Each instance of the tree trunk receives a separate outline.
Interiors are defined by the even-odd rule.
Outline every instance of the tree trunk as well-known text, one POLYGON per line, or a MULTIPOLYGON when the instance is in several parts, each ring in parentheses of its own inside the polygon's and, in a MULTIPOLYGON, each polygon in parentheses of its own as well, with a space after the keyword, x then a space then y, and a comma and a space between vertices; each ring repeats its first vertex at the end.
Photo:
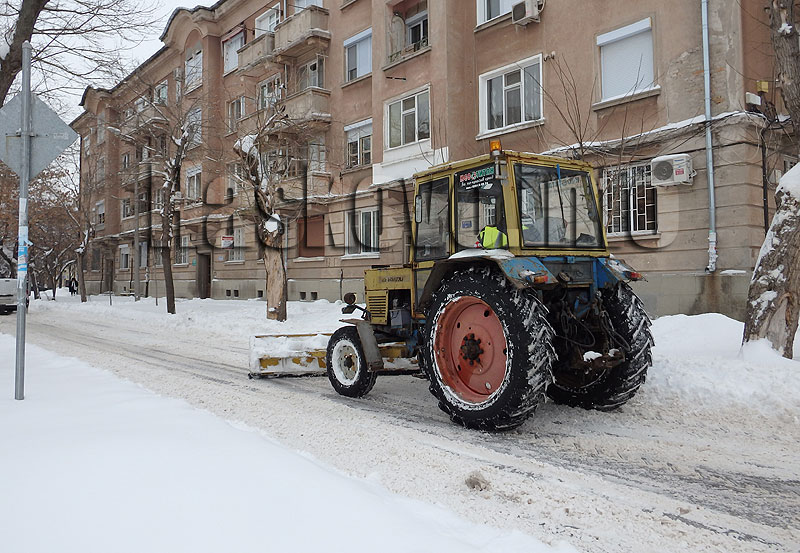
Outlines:
POLYGON ((285 321, 287 318, 286 279, 286 274, 282 252, 279 248, 269 246, 264 248, 263 256, 266 272, 266 281, 267 318, 272 320, 285 321))
POLYGON ((796 6, 794 0, 772 0, 769 5, 772 46, 775 52, 778 72, 778 79, 781 84, 781 91, 783 99, 797 134, 800 123, 800 43, 798 39, 799 33, 795 23, 796 19, 794 11, 796 6))
MULTIPOLYGON (((794 337, 797 330, 800 311, 800 259, 800 188, 797 170, 792 170, 783 177, 776 193, 776 212, 762 247, 750 285, 743 339, 743 343, 767 338, 773 348, 782 353, 783 357, 792 358, 794 337)), ((771 0, 768 6, 770 19, 771 37, 783 99, 791 118, 796 136, 800 126, 800 47, 796 23, 794 0, 771 0)))
POLYGON ((800 310, 800 269, 795 258, 800 249, 800 201, 779 187, 776 197, 778 208, 761 250, 761 254, 755 268, 749 291, 743 343, 767 338, 772 346, 785 357, 792 359, 794 337, 798 327, 798 316, 800 310))
POLYGON ((175 301, 174 285, 171 266, 171 251, 169 247, 162 246, 161 251, 162 263, 164 275, 165 293, 168 313, 172 314, 176 314, 175 301))
POLYGON ((0 106, 4 105, 7 94, 22 66, 22 45, 26 40, 30 41, 33 34, 37 19, 49 0, 23 0, 19 9, 19 14, 14 28, 14 32, 7 55, 0 59, 0 106))
POLYGON ((83 303, 87 302, 87 295, 86 290, 85 279, 84 260, 85 254, 79 253, 77 256, 77 266, 78 284, 81 301, 83 303))

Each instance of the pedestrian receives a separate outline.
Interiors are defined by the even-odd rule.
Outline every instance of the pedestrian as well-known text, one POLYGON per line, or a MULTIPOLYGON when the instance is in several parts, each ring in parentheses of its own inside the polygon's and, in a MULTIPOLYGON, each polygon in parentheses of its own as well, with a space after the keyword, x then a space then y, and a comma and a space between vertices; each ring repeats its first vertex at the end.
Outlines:
POLYGON ((69 279, 68 288, 71 296, 72 296, 76 295, 77 291, 77 283, 74 277, 69 279))

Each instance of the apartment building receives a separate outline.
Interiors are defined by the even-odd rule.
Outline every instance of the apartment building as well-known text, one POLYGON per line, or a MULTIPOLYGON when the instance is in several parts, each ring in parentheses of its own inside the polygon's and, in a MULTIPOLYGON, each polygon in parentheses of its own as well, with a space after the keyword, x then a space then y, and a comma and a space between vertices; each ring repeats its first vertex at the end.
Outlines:
POLYGON ((210 7, 176 10, 162 35, 163 48, 111 90, 86 89, 83 114, 72 124, 82 137, 82 179, 94 202, 96 227, 88 274, 90 292, 131 290, 135 228, 139 228, 140 263, 149 294, 164 294, 159 254, 162 173, 175 148, 176 129, 195 128, 181 171, 172 258, 177 293, 182 296, 255 298, 265 295, 265 274, 252 217, 253 202, 242 182, 243 166, 233 147, 238 139, 259 134, 259 153, 269 167, 279 167, 282 218, 290 300, 339 299, 344 292, 362 292, 364 268, 406 262, 411 241, 409 219, 415 170, 488 152, 489 140, 499 138, 506 149, 584 158, 595 166, 612 251, 648 275, 638 289, 653 314, 717 311, 740 316, 779 175, 797 161, 797 145, 780 104, 763 7, 756 1, 709 0, 709 93, 705 86, 701 2, 531 0, 512 13, 516 0, 224 0, 210 7), (713 193, 709 193, 708 159, 713 160, 713 193), (711 121, 706 126, 705 99, 710 99, 711 121), (706 148, 706 127, 711 133, 711 149, 706 148))

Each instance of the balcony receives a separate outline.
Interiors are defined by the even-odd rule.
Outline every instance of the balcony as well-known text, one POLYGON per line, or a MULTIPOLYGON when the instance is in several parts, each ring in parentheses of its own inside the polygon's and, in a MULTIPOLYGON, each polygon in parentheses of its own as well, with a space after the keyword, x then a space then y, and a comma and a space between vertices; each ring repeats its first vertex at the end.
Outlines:
POLYGON ((315 172, 309 171, 306 180, 307 185, 304 191, 304 184, 302 176, 291 176, 282 180, 279 188, 283 191, 282 200, 289 202, 326 195, 330 192, 331 178, 329 174, 324 172, 315 172))
POLYGON ((331 38, 328 24, 329 14, 328 10, 315 6, 310 6, 279 23, 275 28, 274 61, 281 63, 287 63, 307 53, 324 51, 329 46, 331 38))
POLYGON ((144 162, 139 162, 127 169, 120 170, 120 173, 123 189, 133 191, 138 181, 140 188, 151 177, 152 171, 151 167, 152 163, 149 161, 142 161, 144 162))
POLYGON ((392 53, 388 56, 387 65, 383 69, 385 70, 398 64, 407 59, 417 56, 430 50, 430 47, 427 36, 417 42, 407 45, 399 51, 392 53))
POLYGON ((330 91, 321 88, 311 87, 291 95, 281 102, 288 124, 305 124, 314 122, 318 122, 324 124, 329 124, 331 120, 330 103, 330 91))
POLYGON ((164 106, 156 105, 147 105, 144 108, 122 122, 120 130, 123 136, 131 136, 141 132, 146 132, 157 127, 164 127, 167 122, 164 112, 164 106))
POLYGON ((238 67, 237 72, 240 74, 257 74, 269 61, 274 51, 275 37, 274 33, 264 33, 238 50, 238 67))

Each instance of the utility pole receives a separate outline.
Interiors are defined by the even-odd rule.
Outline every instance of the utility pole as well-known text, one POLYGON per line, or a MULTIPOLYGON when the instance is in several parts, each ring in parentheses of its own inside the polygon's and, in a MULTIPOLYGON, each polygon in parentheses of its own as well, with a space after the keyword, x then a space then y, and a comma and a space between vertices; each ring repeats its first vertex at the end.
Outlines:
POLYGON ((134 202, 135 218, 134 241, 134 301, 140 301, 140 259, 141 255, 140 248, 140 213, 139 190, 139 175, 137 171, 134 187, 134 202))
POLYGON ((24 400, 25 342, 27 305, 28 242, 28 214, 27 210, 28 186, 30 178, 31 140, 33 134, 31 128, 31 95, 30 80, 32 49, 30 42, 24 41, 22 48, 22 58, 21 118, 22 162, 20 167, 19 180, 20 189, 19 196, 19 221, 18 244, 17 286, 16 364, 15 369, 15 400, 24 400))

